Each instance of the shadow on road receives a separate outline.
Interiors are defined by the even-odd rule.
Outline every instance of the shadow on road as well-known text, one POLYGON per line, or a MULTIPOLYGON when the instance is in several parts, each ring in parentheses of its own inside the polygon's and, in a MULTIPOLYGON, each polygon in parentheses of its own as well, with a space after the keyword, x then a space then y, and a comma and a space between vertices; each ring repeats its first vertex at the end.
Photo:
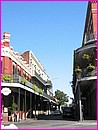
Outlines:
POLYGON ((43 115, 37 117, 39 118, 36 119, 41 120, 62 120, 71 121, 75 121, 77 120, 71 117, 62 118, 62 115, 45 115, 41 116, 43 115))

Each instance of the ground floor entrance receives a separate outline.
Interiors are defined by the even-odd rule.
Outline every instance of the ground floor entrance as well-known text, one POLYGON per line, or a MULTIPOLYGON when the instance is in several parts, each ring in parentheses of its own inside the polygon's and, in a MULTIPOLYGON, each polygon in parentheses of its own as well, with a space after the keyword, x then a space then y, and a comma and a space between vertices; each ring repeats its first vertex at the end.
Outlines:
POLYGON ((27 90, 27 87, 22 85, 22 87, 20 86, 4 86, 1 88, 5 88, 5 87, 10 89, 11 91, 12 92, 8 95, 6 95, 2 94, 2 120, 5 121, 17 121, 26 120, 28 118, 39 118, 37 117, 45 114, 47 115, 50 114, 51 109, 52 110, 54 105, 58 105, 56 104, 54 104, 51 99, 50 99, 39 93, 35 92, 29 88, 27 90))

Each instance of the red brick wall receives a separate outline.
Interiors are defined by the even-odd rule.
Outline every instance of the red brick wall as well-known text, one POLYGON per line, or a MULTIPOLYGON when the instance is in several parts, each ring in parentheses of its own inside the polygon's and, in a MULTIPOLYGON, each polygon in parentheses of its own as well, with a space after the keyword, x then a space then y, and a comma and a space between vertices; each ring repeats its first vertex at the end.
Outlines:
POLYGON ((93 3, 91 4, 92 8, 92 14, 93 26, 94 32, 98 31, 97 30, 97 4, 95 3, 93 3))
POLYGON ((27 60, 28 65, 29 63, 29 51, 28 51, 24 53, 23 52, 22 57, 23 57, 26 62, 27 60))
POLYGON ((3 42, 3 45, 7 47, 9 47, 9 42, 3 42))
POLYGON ((8 57, 3 57, 2 62, 2 73, 5 74, 12 75, 13 65, 12 64, 12 60, 8 57))

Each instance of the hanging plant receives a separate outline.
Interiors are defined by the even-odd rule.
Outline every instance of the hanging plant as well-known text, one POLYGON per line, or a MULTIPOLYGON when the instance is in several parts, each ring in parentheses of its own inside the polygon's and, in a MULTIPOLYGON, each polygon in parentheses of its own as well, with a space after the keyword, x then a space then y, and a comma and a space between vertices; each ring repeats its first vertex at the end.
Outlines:
POLYGON ((85 59, 89 60, 90 59, 90 55, 85 53, 86 54, 83 54, 82 58, 85 59))
POLYGON ((87 65, 87 69, 90 70, 94 70, 95 68, 95 66, 90 63, 88 67, 87 65))
POLYGON ((13 79, 11 75, 3 75, 2 78, 3 81, 6 81, 13 82, 13 79))
POLYGON ((21 79, 22 84, 25 84, 27 81, 24 76, 23 78, 22 76, 22 81, 21 79))
POLYGON ((76 73, 81 73, 82 71, 83 70, 79 68, 81 67, 77 66, 75 70, 76 73))
POLYGON ((41 94, 43 94, 43 91, 40 87, 39 92, 41 94))
POLYGON ((82 70, 78 65, 75 70, 76 74, 76 78, 79 79, 81 79, 81 76, 82 70))
POLYGON ((34 84, 33 86, 33 90, 37 92, 38 91, 38 87, 34 84))

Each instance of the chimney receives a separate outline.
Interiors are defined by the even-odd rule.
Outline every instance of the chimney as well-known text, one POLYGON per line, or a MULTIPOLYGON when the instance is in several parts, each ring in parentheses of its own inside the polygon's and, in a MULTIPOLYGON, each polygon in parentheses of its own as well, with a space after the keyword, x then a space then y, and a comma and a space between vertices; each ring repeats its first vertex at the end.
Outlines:
POLYGON ((3 35, 3 45, 9 47, 10 39, 10 33, 8 32, 4 32, 3 35))

